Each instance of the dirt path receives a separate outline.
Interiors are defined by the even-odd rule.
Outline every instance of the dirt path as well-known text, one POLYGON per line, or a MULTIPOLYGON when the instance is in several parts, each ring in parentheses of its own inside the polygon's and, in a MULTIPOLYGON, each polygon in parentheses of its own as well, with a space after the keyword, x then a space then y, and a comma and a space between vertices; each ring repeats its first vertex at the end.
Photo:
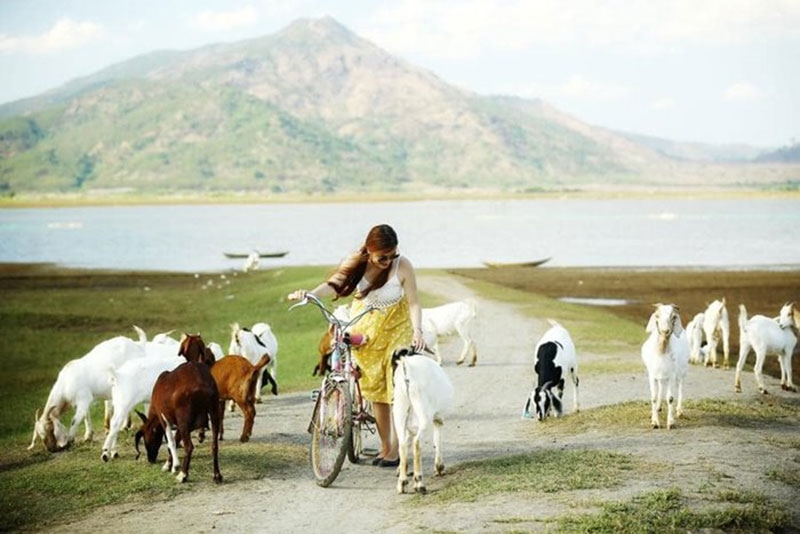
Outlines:
MULTIPOLYGON (((658 486, 690 486, 700 484, 696 473, 716 470, 745 487, 764 486, 763 475, 775 463, 800 461, 798 451, 763 442, 759 429, 687 429, 670 432, 633 429, 624 436, 600 434, 570 436, 559 443, 531 432, 532 421, 519 417, 533 380, 532 351, 536 340, 547 327, 543 319, 534 321, 519 314, 513 306, 480 298, 475 337, 479 352, 478 366, 471 368, 454 365, 461 344, 454 340, 443 344, 445 367, 456 388, 456 405, 443 430, 443 452, 446 465, 528 451, 545 446, 572 447, 596 447, 639 455, 656 462, 670 458, 672 468, 651 484, 631 483, 604 496, 621 498, 658 486)), ((393 470, 347 463, 331 489, 316 487, 307 469, 253 482, 238 482, 188 493, 168 502, 108 507, 77 522, 59 526, 52 531, 141 533, 144 525, 158 525, 158 530, 190 532, 318 532, 349 523, 351 532, 402 532, 425 531, 496 532, 508 529, 542 529, 542 523, 503 525, 493 521, 498 517, 552 517, 568 509, 562 495, 533 500, 525 496, 503 495, 475 503, 440 506, 407 506, 402 502, 413 497, 396 495, 393 470)), ((254 440, 308 443, 305 427, 311 408, 307 392, 279 396, 261 407, 254 429, 254 440)), ((647 419, 647 387, 643 367, 641 372, 618 375, 581 375, 580 406, 584 409, 632 400, 642 400, 642 417, 647 419)), ((685 398, 733 398, 733 372, 692 367, 685 398)), ((459 282, 443 277, 421 277, 421 290, 454 299, 475 295, 459 282)), ((788 503, 800 503, 798 490, 774 484, 763 489, 769 496, 788 503)), ((424 451, 428 490, 434 492, 448 480, 430 476, 432 469, 432 447, 429 442, 424 451)), ((798 425, 769 430, 783 440, 800 437, 798 425)), ((747 397, 757 398, 751 373, 743 378, 747 397)), ((789 396, 776 387, 776 380, 767 377, 767 386, 775 395, 789 396)), ((578 342, 579 361, 589 361, 598 357, 582 350, 578 342)), ((233 436, 241 420, 228 418, 233 436)), ((571 388, 566 388, 566 407, 571 407, 571 388)), ((638 353, 619 356, 638 362, 638 353)), ((221 463, 224 474, 224 447, 221 463)))

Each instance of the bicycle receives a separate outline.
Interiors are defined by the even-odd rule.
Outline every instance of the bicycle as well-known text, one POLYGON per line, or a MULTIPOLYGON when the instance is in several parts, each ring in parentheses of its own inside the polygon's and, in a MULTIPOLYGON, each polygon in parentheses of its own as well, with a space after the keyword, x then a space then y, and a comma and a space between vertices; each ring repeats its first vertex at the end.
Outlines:
POLYGON ((358 463, 364 452, 364 437, 376 433, 375 421, 368 402, 363 399, 351 355, 352 340, 346 330, 376 308, 369 307, 348 321, 340 320, 313 294, 307 294, 305 298, 291 306, 289 310, 312 303, 316 305, 333 328, 333 349, 329 374, 323 376, 320 389, 316 393, 315 404, 308 430, 311 435, 310 460, 316 483, 324 488, 328 486, 338 477, 346 455, 352 463, 358 463))

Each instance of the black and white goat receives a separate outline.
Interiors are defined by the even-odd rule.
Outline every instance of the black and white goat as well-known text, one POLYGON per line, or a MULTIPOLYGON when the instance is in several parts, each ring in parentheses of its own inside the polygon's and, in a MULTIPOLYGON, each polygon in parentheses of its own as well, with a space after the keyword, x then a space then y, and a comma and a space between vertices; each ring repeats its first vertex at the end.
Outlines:
POLYGON ((425 493, 426 489, 423 479, 420 444, 423 433, 432 426, 435 451, 434 469, 437 475, 444 474, 444 463, 442 458, 440 428, 443 424, 443 419, 453 402, 454 390, 452 383, 442 367, 429 357, 414 353, 411 349, 402 348, 395 351, 392 358, 394 370, 394 381, 392 410, 393 422, 399 445, 399 475, 397 485, 397 493, 404 493, 408 482, 408 453, 409 445, 413 445, 413 472, 414 488, 416 492, 425 493))
POLYGON ((749 352, 753 350, 756 354, 756 361, 754 367, 754 372, 759 391, 766 394, 766 390, 762 380, 762 368, 767 354, 777 354, 781 370, 781 388, 790 391, 796 391, 792 378, 792 355, 798 340, 798 326, 794 318, 794 303, 787 303, 781 309, 779 316, 775 318, 768 318, 762 315, 756 315, 748 320, 746 309, 744 305, 740 305, 739 325, 740 329, 740 346, 739 357, 736 368, 734 388, 736 392, 741 392, 741 372, 749 352))
POLYGON ((665 392, 668 406, 667 417, 667 429, 674 428, 675 418, 682 414, 683 385, 688 368, 690 349, 686 334, 682 326, 678 307, 673 304, 656 304, 646 327, 646 332, 650 334, 642 346, 641 351, 642 359, 647 369, 651 396, 651 423, 653 428, 660 428, 658 413, 665 392), (677 406, 675 406, 674 396, 677 389, 677 406))
POLYGON ((531 418, 531 405, 535 406, 536 418, 540 421, 544 420, 552 411, 557 417, 563 414, 563 395, 566 375, 570 375, 570 381, 573 385, 573 411, 579 411, 578 389, 579 383, 577 357, 574 344, 568 331, 556 321, 548 320, 551 325, 550 329, 545 332, 538 342, 535 349, 536 359, 534 368, 537 378, 537 382, 526 403, 522 417, 531 418))

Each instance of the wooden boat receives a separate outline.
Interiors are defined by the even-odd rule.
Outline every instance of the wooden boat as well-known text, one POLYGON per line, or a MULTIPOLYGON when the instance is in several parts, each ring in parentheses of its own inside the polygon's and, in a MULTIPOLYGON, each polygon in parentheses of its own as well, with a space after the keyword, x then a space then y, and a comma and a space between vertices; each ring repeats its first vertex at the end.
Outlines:
POLYGON ((486 267, 493 268, 518 267, 536 267, 541 265, 552 259, 549 257, 546 258, 528 262, 508 263, 487 262, 483 262, 486 267))
MULTIPOLYGON (((289 251, 280 251, 276 252, 258 253, 260 258, 272 258, 283 257, 287 255, 289 251)), ((224 252, 224 254, 227 258, 234 259, 245 259, 249 257, 251 253, 238 253, 224 252)))

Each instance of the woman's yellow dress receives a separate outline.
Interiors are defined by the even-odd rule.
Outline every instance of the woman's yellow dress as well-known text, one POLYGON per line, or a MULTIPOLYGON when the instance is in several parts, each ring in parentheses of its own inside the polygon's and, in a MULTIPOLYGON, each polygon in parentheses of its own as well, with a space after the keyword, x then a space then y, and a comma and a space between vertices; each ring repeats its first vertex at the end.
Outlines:
MULTIPOLYGON (((359 347, 353 347, 353 355, 361 370, 360 384, 363 397, 372 402, 391 403, 393 390, 393 372, 391 362, 393 352, 399 347, 411 345, 413 332, 407 300, 404 295, 399 301, 384 308, 375 310, 364 317, 351 328, 353 332, 361 333, 367 336, 367 342, 359 347)), ((367 303, 360 299, 354 299, 351 308, 351 317, 364 310, 367 303)))

